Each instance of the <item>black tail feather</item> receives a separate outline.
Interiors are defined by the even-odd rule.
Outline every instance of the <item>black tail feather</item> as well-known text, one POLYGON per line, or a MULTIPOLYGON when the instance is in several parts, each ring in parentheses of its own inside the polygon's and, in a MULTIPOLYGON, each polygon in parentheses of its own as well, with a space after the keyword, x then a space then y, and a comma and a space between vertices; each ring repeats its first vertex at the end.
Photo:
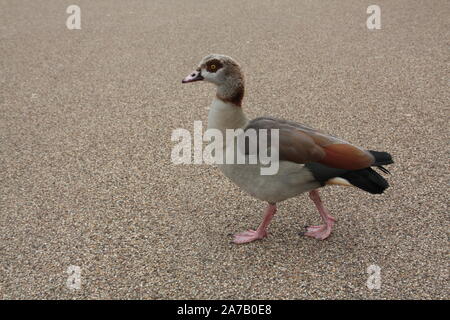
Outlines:
MULTIPOLYGON (((317 163, 307 163, 305 166, 309 169, 317 181, 324 185, 331 179, 335 177, 340 177, 346 179, 351 184, 363 190, 373 194, 381 194, 389 185, 387 181, 377 172, 371 168, 366 168, 358 170, 348 170, 333 168, 317 163)), ((385 174, 390 174, 389 170, 388 170, 382 166, 394 163, 392 157, 389 153, 369 150, 375 159, 375 161, 372 166, 376 167, 385 174)))
POLYGON ((381 175, 371 168, 367 168, 353 171, 350 171, 340 176, 350 182, 353 185, 363 190, 373 194, 381 194, 385 189, 389 187, 388 183, 381 175))
POLYGON ((390 171, 382 166, 377 166, 377 168, 381 171, 386 174, 390 174, 390 171))
POLYGON ((391 164, 393 163, 393 161, 392 157, 389 153, 385 152, 380 152, 371 150, 367 150, 374 156, 375 160, 375 164, 374 162, 373 166, 379 166, 391 164))
MULTIPOLYGON (((346 173, 341 176, 347 180, 353 185, 365 191, 369 192, 373 194, 381 194, 385 189, 389 187, 388 183, 381 175, 371 168, 360 169, 362 170, 351 171, 346 173)), ((370 150, 368 151, 373 155, 376 163, 372 164, 385 174, 390 174, 389 170, 388 170, 382 166, 385 165, 392 164, 393 162, 392 156, 386 152, 381 152, 370 150)))

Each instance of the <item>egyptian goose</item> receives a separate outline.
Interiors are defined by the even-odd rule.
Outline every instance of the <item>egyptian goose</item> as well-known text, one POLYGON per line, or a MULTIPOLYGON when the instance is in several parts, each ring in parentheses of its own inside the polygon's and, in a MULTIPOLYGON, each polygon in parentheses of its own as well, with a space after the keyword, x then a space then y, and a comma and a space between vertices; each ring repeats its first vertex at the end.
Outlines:
MULTIPOLYGON (((229 56, 213 54, 203 58, 197 69, 183 79, 182 83, 205 81, 215 84, 218 89, 209 111, 208 120, 208 129, 218 129, 224 133, 228 129, 256 129, 279 130, 279 164, 278 173, 271 175, 262 175, 260 171, 261 163, 253 164, 220 164, 218 169, 242 189, 254 197, 269 203, 263 221, 256 230, 248 230, 234 235, 233 241, 239 244, 261 239, 267 236, 267 228, 277 209, 276 203, 306 192, 317 208, 323 221, 321 225, 307 227, 303 235, 322 240, 328 237, 336 220, 323 205, 317 189, 330 184, 356 187, 373 194, 381 194, 389 186, 387 181, 371 167, 376 167, 385 173, 390 172, 381 166, 393 163, 391 155, 385 152, 365 150, 340 139, 295 122, 266 117, 262 117, 249 121, 242 108, 242 102, 244 95, 244 78, 239 65, 229 56)), ((222 148, 227 149, 226 142, 222 148)))

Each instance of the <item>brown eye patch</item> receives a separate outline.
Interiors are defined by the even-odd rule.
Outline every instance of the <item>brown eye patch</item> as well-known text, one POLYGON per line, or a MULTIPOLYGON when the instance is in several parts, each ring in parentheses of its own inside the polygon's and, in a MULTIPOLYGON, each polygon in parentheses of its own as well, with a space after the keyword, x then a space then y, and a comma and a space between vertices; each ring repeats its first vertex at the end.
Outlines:
POLYGON ((223 65, 219 60, 215 59, 211 60, 206 63, 206 70, 209 72, 215 73, 216 72, 221 68, 223 67, 223 65))

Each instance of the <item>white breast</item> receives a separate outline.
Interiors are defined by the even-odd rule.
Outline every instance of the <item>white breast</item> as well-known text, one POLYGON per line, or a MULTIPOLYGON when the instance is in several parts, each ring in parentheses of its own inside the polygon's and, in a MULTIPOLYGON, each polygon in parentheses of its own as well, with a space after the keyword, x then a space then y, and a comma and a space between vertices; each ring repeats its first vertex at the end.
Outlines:
POLYGON ((208 129, 212 128, 221 130, 225 137, 225 129, 231 129, 243 128, 248 124, 248 120, 243 111, 241 107, 238 107, 230 103, 227 103, 219 99, 215 98, 212 103, 210 109, 208 116, 208 129))

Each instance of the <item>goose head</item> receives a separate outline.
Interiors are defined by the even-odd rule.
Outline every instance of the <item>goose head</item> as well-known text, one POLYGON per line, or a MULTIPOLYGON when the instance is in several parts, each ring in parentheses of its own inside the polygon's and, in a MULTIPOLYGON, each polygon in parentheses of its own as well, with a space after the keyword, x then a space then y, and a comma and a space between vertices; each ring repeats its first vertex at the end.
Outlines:
POLYGON ((217 92, 216 97, 224 101, 230 102, 236 105, 240 106, 244 93, 244 79, 239 64, 229 56, 217 54, 212 54, 203 58, 200 62, 197 68, 182 80, 182 83, 187 83, 199 81, 205 81, 213 84, 217 86, 217 92))

